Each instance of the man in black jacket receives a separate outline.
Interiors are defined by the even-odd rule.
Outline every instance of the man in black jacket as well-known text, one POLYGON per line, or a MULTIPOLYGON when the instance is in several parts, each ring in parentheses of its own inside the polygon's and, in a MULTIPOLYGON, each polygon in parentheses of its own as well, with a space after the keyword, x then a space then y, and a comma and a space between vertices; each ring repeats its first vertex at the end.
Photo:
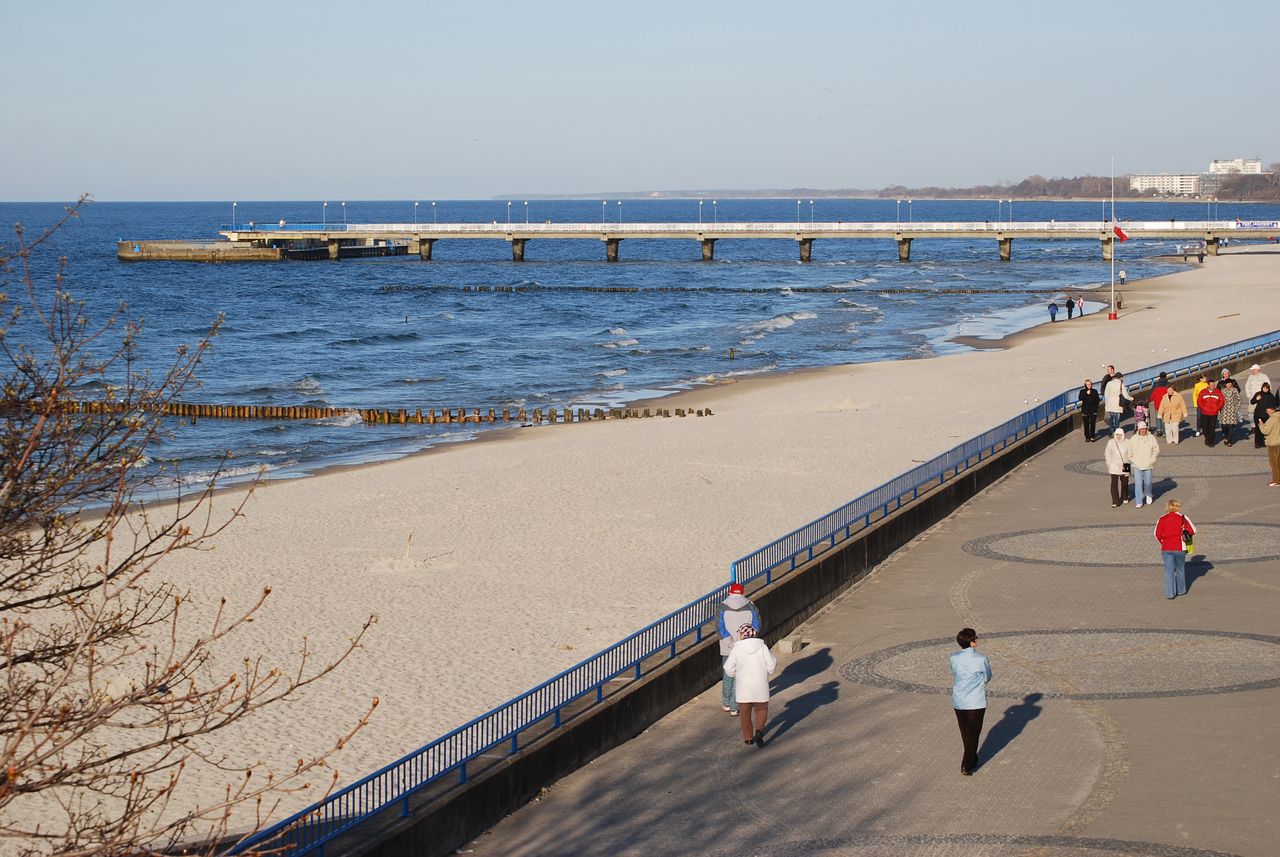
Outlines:
POLYGON ((1083 388, 1079 391, 1078 400, 1080 402, 1084 435, 1086 442, 1093 442, 1097 439, 1096 432, 1096 425, 1100 403, 1100 395, 1093 387, 1091 379, 1086 379, 1083 388))

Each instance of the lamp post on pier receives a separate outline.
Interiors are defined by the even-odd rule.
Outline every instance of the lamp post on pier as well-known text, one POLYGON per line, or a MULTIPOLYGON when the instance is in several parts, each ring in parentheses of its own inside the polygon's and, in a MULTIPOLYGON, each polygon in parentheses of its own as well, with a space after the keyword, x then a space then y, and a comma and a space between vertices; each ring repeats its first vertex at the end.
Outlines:
POLYGON ((432 203, 433 224, 438 224, 437 216, 436 203, 434 200, 432 203))
POLYGON ((525 221, 526 227, 529 223, 529 217, 528 202, 526 199, 523 204, 524 205, 525 221))
POLYGON ((713 225, 718 225, 718 200, 713 200, 712 204, 713 206, 713 225))
POLYGON ((601 200, 602 206, 602 225, 605 225, 606 221, 607 200, 601 200))
POLYGON ((347 222, 346 208, 347 204, 345 200, 341 202, 343 218, 343 224, 345 229, 347 222))
POLYGON ((618 224, 621 225, 623 221, 623 216, 622 212, 623 200, 617 201, 618 209, 618 224))
POLYGON ((1008 214, 1009 222, 1012 223, 1014 218, 1013 217, 1013 200, 1009 198, 1008 203, 1008 214))
POLYGON ((233 201, 232 206, 232 217, 231 222, 232 230, 235 230, 236 226, 236 210, 238 203, 235 201, 233 201))
POLYGON ((1001 222, 1002 218, 1002 213, 1003 199, 998 199, 997 202, 998 209, 997 216, 997 225, 1001 222))
POLYGON ((895 219, 900 229, 900 213, 901 199, 896 199, 896 210, 895 219))
POLYGON ((327 230, 327 208, 328 204, 325 200, 322 205, 322 225, 325 230, 327 230))
POLYGON ((912 209, 913 200, 908 198, 909 216, 909 222, 913 223, 913 207, 912 209))
POLYGON ((796 202, 796 226, 798 230, 800 226, 800 214, 801 200, 797 199, 796 202))
POLYGON ((507 206, 507 225, 510 226, 511 222, 511 211, 512 201, 508 201, 507 206))
POLYGON ((414 220, 415 228, 418 224, 418 216, 419 202, 415 200, 414 205, 414 220))
POLYGON ((703 222, 703 208, 704 200, 699 198, 698 205, 698 221, 700 228, 703 222))
POLYGON ((810 198, 809 204, 811 219, 811 227, 814 223, 814 200, 810 198))

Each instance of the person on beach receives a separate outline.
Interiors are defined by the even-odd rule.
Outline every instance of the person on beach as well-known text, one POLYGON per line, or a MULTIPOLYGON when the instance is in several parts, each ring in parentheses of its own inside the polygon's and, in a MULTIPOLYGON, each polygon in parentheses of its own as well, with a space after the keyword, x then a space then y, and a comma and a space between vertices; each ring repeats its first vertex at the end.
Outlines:
POLYGON ((1074 301, 1068 296, 1065 301, 1065 306, 1067 314, 1067 319, 1070 320, 1073 318, 1075 307, 1074 301))
POLYGON ((1118 508, 1123 504, 1129 502, 1129 472, 1131 468, 1124 430, 1116 427, 1104 450, 1104 459, 1110 479, 1112 508, 1118 508))
POLYGON ((769 679, 776 667, 776 659, 765 642, 757 636, 756 628, 750 623, 743 623, 737 630, 739 641, 734 645, 724 666, 725 673, 735 679, 735 696, 740 715, 740 721, 744 743, 762 748, 765 742, 763 732, 768 717, 769 679))
POLYGON ((1171 384, 1165 391, 1160 405, 1159 414, 1164 427, 1164 432, 1168 443, 1176 445, 1180 439, 1181 423, 1187 416, 1187 407, 1184 397, 1171 384))
POLYGON ((1205 389, 1200 392, 1196 400, 1196 404, 1200 415, 1200 431, 1203 435, 1206 447, 1215 447, 1218 415, 1225 403, 1225 399, 1221 391, 1217 387, 1217 380, 1209 380, 1205 389))
POLYGON ((1159 454, 1159 446, 1154 436, 1150 433, 1148 425, 1145 421, 1138 421, 1137 426, 1137 433, 1128 441, 1129 455, 1134 488, 1135 509, 1153 503, 1152 484, 1153 468, 1159 454))
POLYGON ((1082 423, 1085 442, 1093 442, 1097 439, 1096 428, 1100 399, 1098 392, 1093 388, 1091 379, 1085 379, 1084 384, 1078 394, 1078 399, 1081 407, 1082 423))
POLYGON ((1189 544, 1196 531, 1192 522, 1181 513, 1181 502, 1171 498, 1166 505, 1166 513, 1157 520, 1154 531, 1154 535, 1159 544, 1164 568, 1164 594, 1166 599, 1172 599, 1179 595, 1186 595, 1184 532, 1186 536, 1185 543, 1189 544))
MULTIPOLYGON (((717 627, 720 640, 720 653, 723 667, 726 663, 734 646, 739 638, 737 631, 744 623, 752 626, 757 631, 762 627, 758 607, 744 595, 745 590, 742 584, 735 582, 729 586, 729 594, 719 606, 717 627)), ((726 671, 722 679, 722 710, 732 716, 739 714, 735 696, 735 680, 733 675, 726 671)))
POLYGON ((1153 387, 1148 401, 1150 417, 1149 421, 1153 423, 1153 433, 1158 437, 1163 434, 1163 426, 1159 411, 1160 405, 1168 388, 1168 378, 1166 372, 1161 372, 1153 387))
POLYGON ((1118 273, 1119 282, 1122 286, 1125 284, 1127 275, 1125 270, 1121 269, 1118 273))
POLYGON ((1255 448, 1262 448, 1264 444, 1264 435, 1262 431, 1262 423, 1268 418, 1268 408, 1280 408, 1280 399, 1272 391, 1270 381, 1261 383, 1259 391, 1252 396, 1249 401, 1253 408, 1254 427, 1253 431, 1255 448))
POLYGON ((1056 322, 1056 318, 1059 308, 1056 302, 1052 301, 1048 305, 1048 310, 1051 322, 1056 322))
POLYGON ((1202 373, 1198 376, 1191 395, 1191 407, 1193 411, 1191 418, 1196 437, 1201 436, 1201 431, 1200 414, 1198 406, 1199 396, 1208 386, 1207 374, 1202 373))
POLYGON ((961 650, 950 655, 950 664, 953 681, 952 701, 962 739, 963 751, 961 766, 961 775, 972 776, 978 765, 978 746, 987 704, 986 695, 986 686, 993 676, 988 659, 977 651, 978 638, 974 629, 965 627, 956 636, 961 650))
POLYGON ((1267 417, 1263 420, 1261 429, 1264 439, 1271 471, 1271 481, 1268 487, 1280 487, 1280 417, 1276 405, 1267 407, 1267 417))
POLYGON ((1124 401, 1133 402, 1133 398, 1128 392, 1124 385, 1123 374, 1117 372, 1107 383, 1103 392, 1104 406, 1109 427, 1113 433, 1119 428, 1123 417, 1124 401))
POLYGON ((1082 295, 1077 297, 1076 303, 1078 314, 1081 318, 1085 313, 1085 302, 1082 295))
POLYGON ((1244 411, 1241 394, 1238 386, 1233 379, 1228 378, 1219 388, 1224 400, 1223 406, 1219 414, 1219 423, 1225 445, 1229 447, 1233 445, 1236 427, 1241 422, 1241 418, 1244 411))

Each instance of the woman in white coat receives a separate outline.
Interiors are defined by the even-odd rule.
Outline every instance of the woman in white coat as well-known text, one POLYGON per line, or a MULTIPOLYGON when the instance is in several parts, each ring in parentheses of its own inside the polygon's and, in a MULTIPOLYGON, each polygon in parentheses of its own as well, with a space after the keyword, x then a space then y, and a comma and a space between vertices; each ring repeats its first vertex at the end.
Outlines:
POLYGON ((776 669, 776 659, 765 642, 757 636, 753 624, 745 623, 738 628, 739 640, 733 645, 724 667, 725 673, 735 679, 735 694, 738 707, 744 743, 748 745, 755 744, 758 748, 764 746, 763 731, 768 717, 769 677, 776 669))
POLYGON ((1107 471, 1110 476, 1112 507, 1117 508, 1129 501, 1129 480, 1130 454, 1123 429, 1116 428, 1105 448, 1104 455, 1107 471))

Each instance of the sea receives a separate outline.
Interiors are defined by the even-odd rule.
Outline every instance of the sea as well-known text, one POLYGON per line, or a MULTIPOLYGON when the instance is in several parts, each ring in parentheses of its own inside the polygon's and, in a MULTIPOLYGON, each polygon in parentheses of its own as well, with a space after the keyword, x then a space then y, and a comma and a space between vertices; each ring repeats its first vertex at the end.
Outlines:
MULTIPOLYGON (((1084 292, 1090 314, 1106 308, 1094 291, 1111 281, 1096 240, 1014 241, 1011 262, 999 262, 995 240, 916 239, 904 264, 891 240, 816 240, 811 264, 800 264, 794 240, 720 240, 712 262, 703 262, 695 241, 626 239, 618 263, 607 263, 601 240, 531 240, 523 263, 513 262, 505 241, 438 240, 430 263, 413 256, 353 260, 226 264, 117 261, 116 242, 122 239, 212 239, 232 221, 385 223, 574 222, 717 222, 1009 221, 1008 201, 724 199, 541 200, 505 200, 313 201, 161 202, 92 202, 49 238, 32 259, 38 294, 47 301, 65 259, 62 287, 101 320, 122 303, 127 317, 142 321, 137 364, 160 372, 181 345, 196 342, 219 316, 224 323, 186 401, 254 405, 304 405, 378 409, 605 407, 628 404, 729 379, 831 364, 934 357, 966 348, 950 340, 958 334, 993 338, 1046 321, 1048 301, 1084 292)), ((173 487, 204 482, 221 467, 224 482, 263 473, 269 478, 296 478, 333 466, 390 460, 443 444, 469 441, 488 428, 482 425, 364 425, 356 416, 298 421, 171 420, 148 460, 173 487)), ((1280 205, 1119 201, 1116 216, 1130 220, 1277 219, 1280 205)), ((1117 246, 1117 265, 1131 281, 1177 270, 1174 241, 1130 240, 1117 246)), ((1108 202, 1013 202, 1013 221, 1097 221, 1111 213, 1108 202)), ((64 203, 0 203, 5 224, 21 223, 29 240, 58 220, 64 203)), ((21 285, 18 271, 2 274, 12 301, 21 285)), ((6 336, 38 343, 31 327, 19 325, 6 336)))

